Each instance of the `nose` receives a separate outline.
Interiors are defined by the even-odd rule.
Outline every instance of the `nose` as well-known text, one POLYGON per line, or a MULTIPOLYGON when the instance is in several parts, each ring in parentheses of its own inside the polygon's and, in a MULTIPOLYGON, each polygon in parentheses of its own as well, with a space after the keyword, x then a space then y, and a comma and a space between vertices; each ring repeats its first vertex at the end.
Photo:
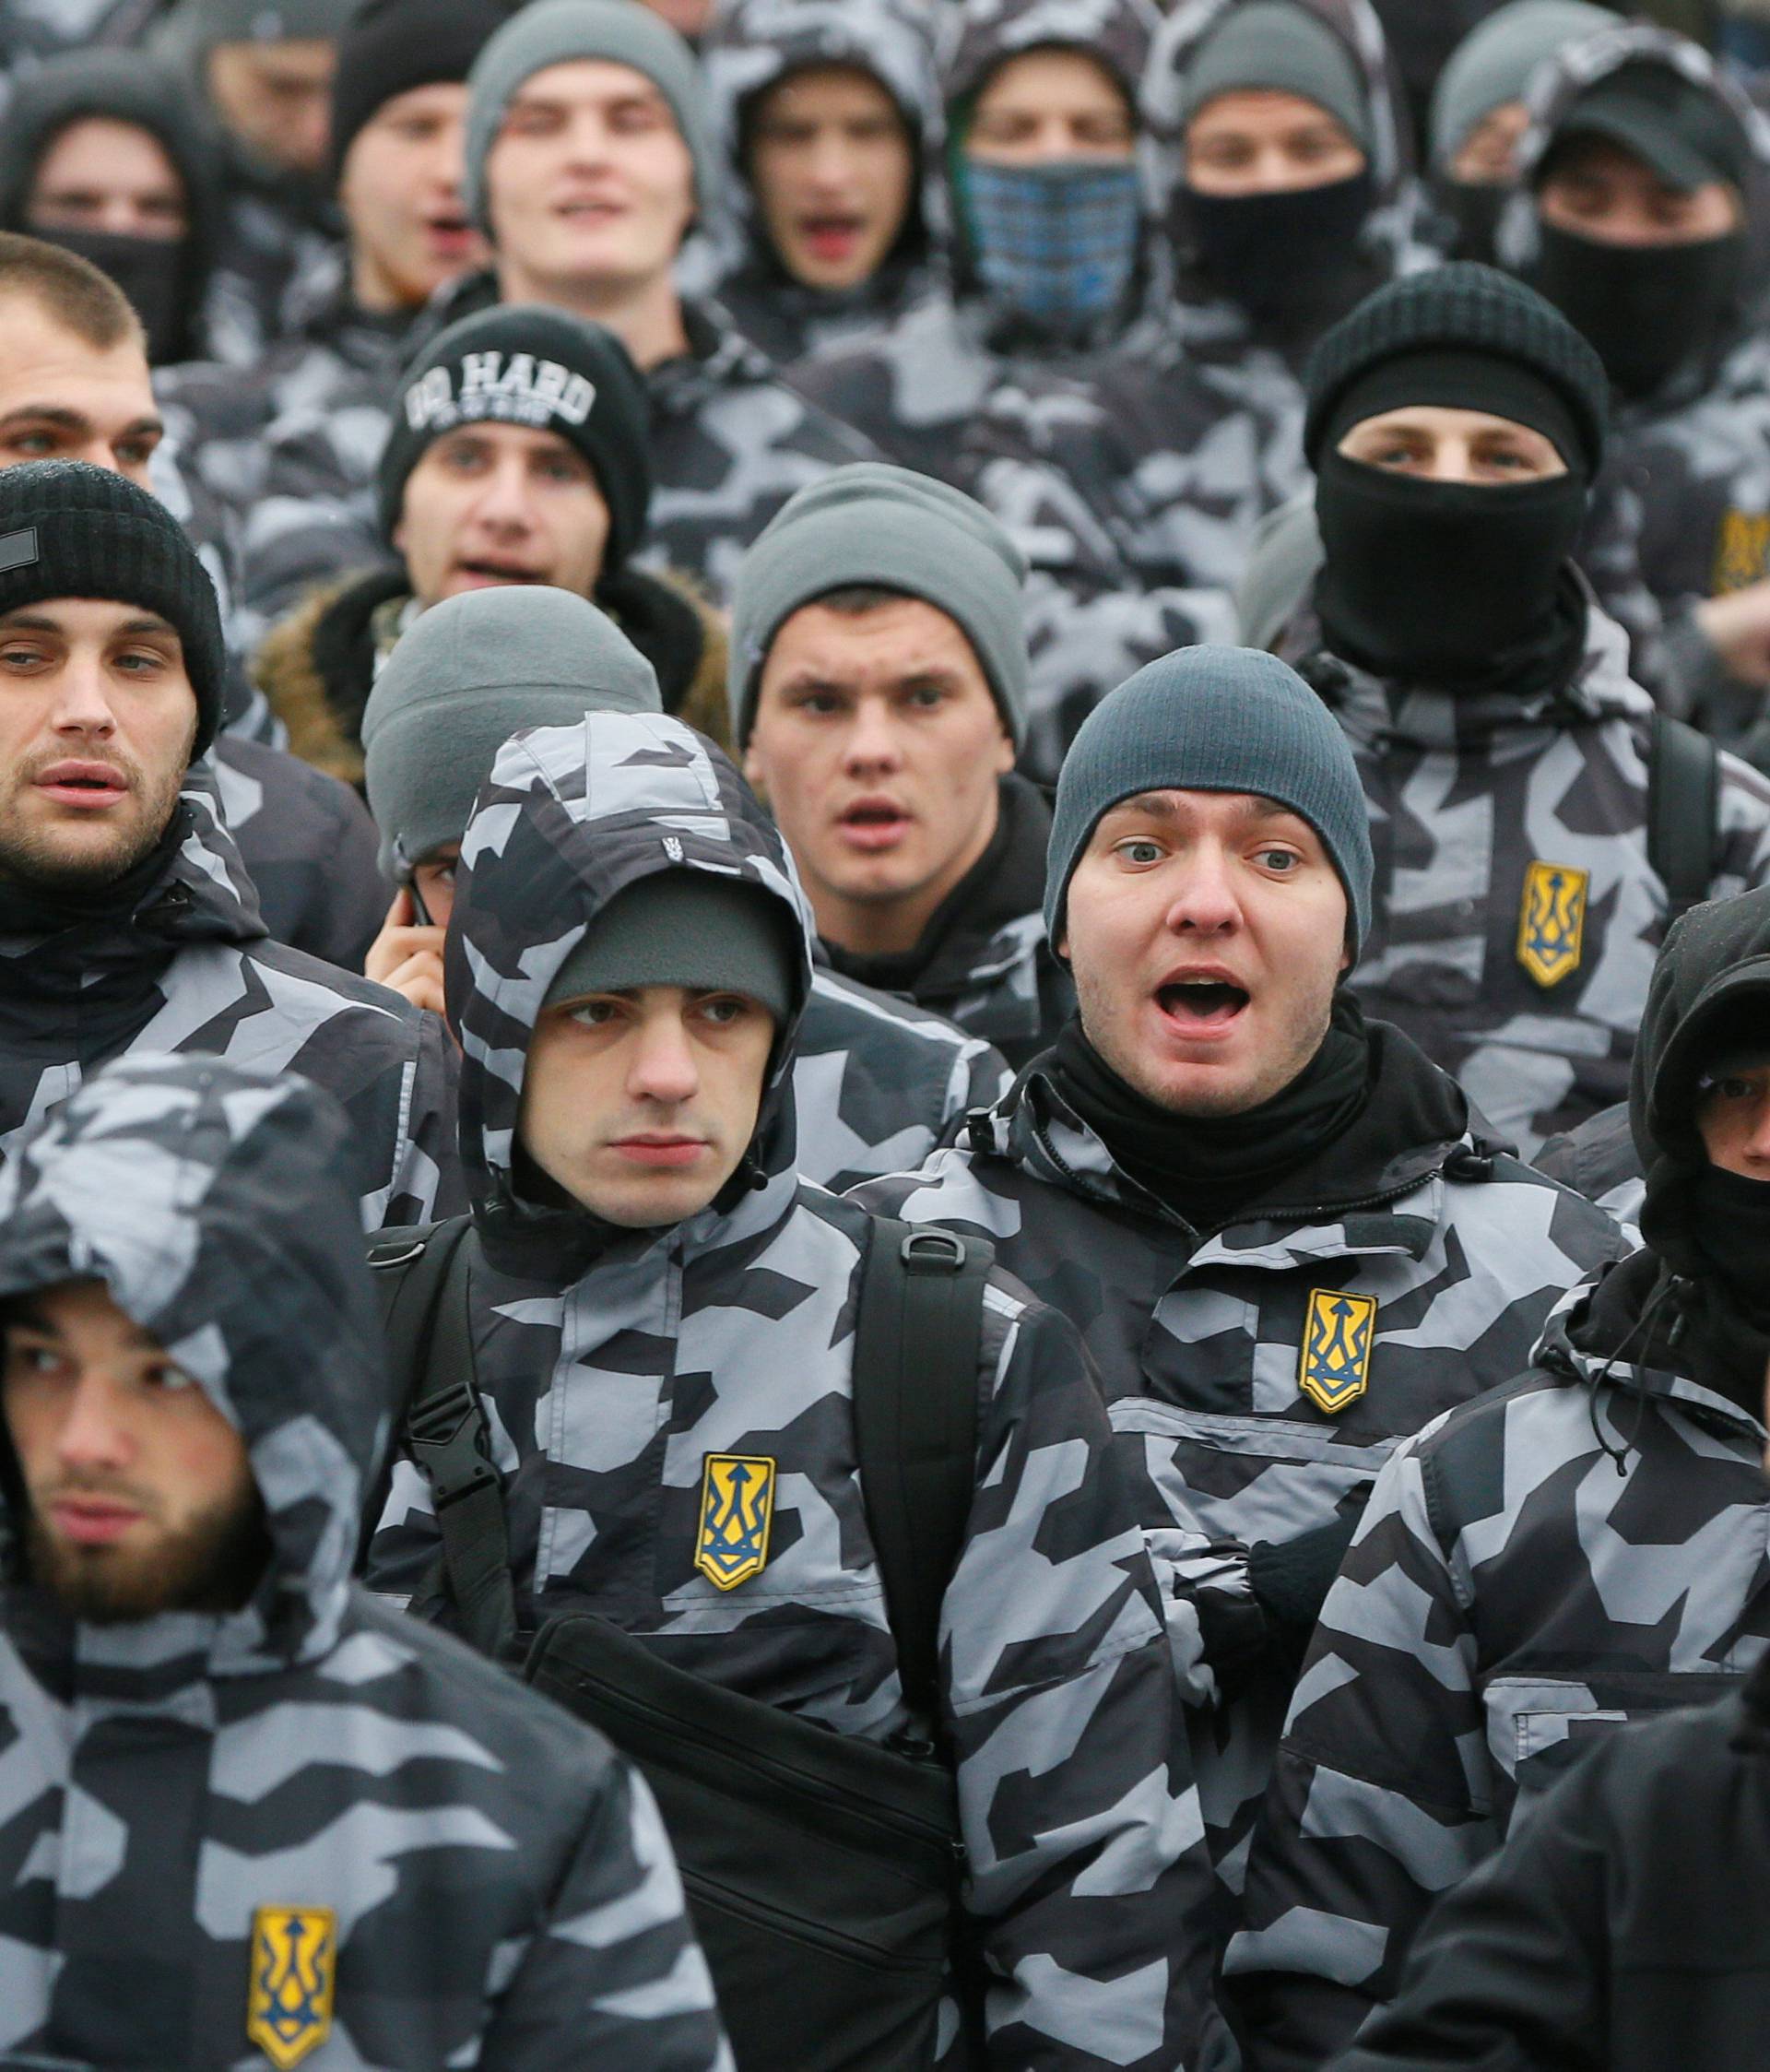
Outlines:
POLYGON ((1195 843, 1177 859, 1178 872, 1166 918, 1168 930, 1179 935, 1219 937, 1234 932, 1243 919, 1228 856, 1221 842, 1206 838, 1195 843))
POLYGON ((95 655, 78 651, 71 655, 57 679, 52 724, 57 732, 106 738, 114 732, 116 722, 106 684, 95 655))
POLYGON ((903 757, 898 728, 883 697, 866 696, 859 699, 845 745, 844 760, 849 775, 891 771, 901 766, 903 757))
POLYGON ((1753 1109, 1751 1129, 1743 1146, 1744 1154, 1754 1166, 1770 1166, 1770 1094, 1761 1095, 1753 1109))
POLYGON ((629 1096, 664 1106, 678 1106, 694 1097, 700 1083, 691 1044, 680 1007, 673 1006, 646 1014, 637 1031, 628 1083, 629 1096))
POLYGON ((473 505, 473 515, 485 524, 503 532, 515 531, 525 532, 533 527, 535 515, 525 462, 519 455, 501 455, 473 505))
POLYGON ((836 132, 821 132, 813 139, 807 161, 808 172, 812 184, 824 189, 838 187, 844 184, 848 169, 849 153, 844 140, 836 132))
POLYGON ((82 1376, 68 1402, 65 1417, 57 1439, 57 1457, 65 1473, 117 1472, 127 1465, 134 1452, 130 1438, 118 1414, 114 1391, 101 1373, 88 1371, 82 1376))

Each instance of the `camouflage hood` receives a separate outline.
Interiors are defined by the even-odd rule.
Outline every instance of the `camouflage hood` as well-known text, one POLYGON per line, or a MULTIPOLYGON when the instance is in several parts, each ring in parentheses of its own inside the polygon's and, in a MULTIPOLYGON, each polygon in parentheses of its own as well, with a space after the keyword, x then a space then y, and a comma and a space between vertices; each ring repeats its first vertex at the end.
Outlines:
POLYGON ((1496 239, 1500 257, 1508 269, 1528 275, 1538 255, 1538 222, 1533 195, 1536 174, 1575 101, 1600 81, 1631 63, 1654 62, 1670 68, 1710 93, 1742 127, 1752 150, 1752 172, 1743 194, 1752 254, 1747 279, 1761 282, 1770 234, 1770 121, 1705 49, 1683 36, 1643 24, 1621 24, 1567 46, 1535 75, 1528 92, 1529 123, 1518 147, 1518 185, 1503 216, 1496 239))
MULTIPOLYGON (((348 1125, 337 1104, 306 1081, 209 1059, 142 1056, 113 1064, 18 1142, 0 1178, 0 1299, 84 1278, 103 1280, 119 1307, 164 1347, 243 1438, 266 1510, 272 1555, 257 1591, 242 1611, 225 1614, 167 1613, 134 1625, 76 1629, 79 1654, 107 1667, 242 1676, 318 1658, 335 1643, 343 1616, 367 1484, 386 1425, 380 1321, 364 1264, 348 1125)), ((18 1465, 7 1448, 0 1478, 0 1530, 9 1561, 17 1559, 18 1465)))
POLYGON ((679 868, 754 882, 784 904, 803 947, 792 1017, 775 1045, 756 1132, 746 1158, 713 1204, 683 1226, 691 1244, 740 1217, 747 1228, 779 1217, 796 1188, 790 1070, 798 1024, 810 986, 813 922, 791 861, 774 824, 725 754, 681 722, 663 716, 589 713, 581 726, 521 731, 501 750, 464 837, 446 961, 447 1015, 462 1049, 459 1105, 461 1154, 481 1239, 498 1247, 529 1249, 553 1264, 598 1246, 607 1231, 582 1209, 543 1205, 523 1190, 516 1167, 516 1135, 526 1054, 549 984, 608 902, 642 879, 679 868))
MULTIPOLYGON (((1412 172, 1412 146, 1401 118, 1398 84, 1378 15, 1368 0, 1294 0, 1294 4, 1320 18, 1350 48, 1367 89, 1375 204, 1362 238, 1366 248, 1400 267, 1413 252, 1413 228, 1420 212, 1420 199, 1412 172)), ((1143 112, 1150 140, 1154 209, 1159 220, 1174 227, 1184 219, 1184 83, 1194 60, 1237 0, 1184 0, 1156 37, 1144 79, 1143 112)))
POLYGON ((780 280, 746 174, 743 148, 746 111, 756 96, 793 72, 820 65, 848 65, 874 76, 897 103, 920 156, 920 222, 911 221, 897 255, 909 263, 937 255, 944 244, 948 219, 942 163, 944 121, 931 32, 925 9, 912 0, 724 0, 702 42, 702 65, 716 134, 731 177, 719 231, 726 267, 760 261, 780 280))

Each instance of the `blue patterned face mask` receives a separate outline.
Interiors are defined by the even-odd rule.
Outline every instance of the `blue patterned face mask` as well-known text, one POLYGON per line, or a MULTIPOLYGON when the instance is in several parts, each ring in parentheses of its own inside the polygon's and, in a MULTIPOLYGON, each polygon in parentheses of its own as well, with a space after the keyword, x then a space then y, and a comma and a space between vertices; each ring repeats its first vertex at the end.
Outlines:
POLYGON ((1057 332, 1080 331, 1113 314, 1126 295, 1137 261, 1142 216, 1139 171, 1133 162, 1070 160, 1021 166, 997 165, 969 157, 964 164, 963 200, 978 274, 992 301, 1057 332))

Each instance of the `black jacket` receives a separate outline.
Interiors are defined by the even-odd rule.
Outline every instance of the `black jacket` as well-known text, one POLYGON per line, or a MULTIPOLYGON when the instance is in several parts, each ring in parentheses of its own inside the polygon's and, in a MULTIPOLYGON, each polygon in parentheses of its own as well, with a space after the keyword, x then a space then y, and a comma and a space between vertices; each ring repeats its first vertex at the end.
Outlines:
POLYGON ((1739 1695, 1701 1711, 1677 1713, 1602 1740, 1494 1855, 1440 1905, 1414 1947, 1397 2002, 1375 2017, 1333 2072, 1466 2067, 1495 2072, 1753 2072, 1764 2065, 1770 2017, 1770 1884, 1763 1874, 1770 1845, 1770 1664, 1764 1664, 1739 1695))

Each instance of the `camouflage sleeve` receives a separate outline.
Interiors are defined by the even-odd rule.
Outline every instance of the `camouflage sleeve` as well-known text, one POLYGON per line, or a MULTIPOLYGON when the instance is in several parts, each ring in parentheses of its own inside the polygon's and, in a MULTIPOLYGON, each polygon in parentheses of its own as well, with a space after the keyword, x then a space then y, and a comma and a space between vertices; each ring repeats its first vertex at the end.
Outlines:
POLYGON ((1004 2072, 1061 2067, 1228 2068, 1235 2054, 1212 1995, 1210 1940, 1202 1924, 1211 1891, 1203 1826, 1147 1554, 1117 1465, 1103 1400, 1073 1326, 995 1281, 988 1298, 986 1341, 997 1348, 981 1449, 978 1493, 942 1616, 942 1645, 963 1834, 969 1855, 968 1896, 986 1973, 989 2061, 1004 2072))
POLYGON ((615 1758, 546 1918, 518 1954, 477 2062, 505 2072, 728 2072, 732 2062, 715 2007, 710 1974, 687 1917, 683 1890, 664 1827, 648 1788, 630 1764, 615 1758))
POLYGON ((993 1046, 978 1038, 966 1039, 954 1059, 944 1119, 954 1126, 973 1108, 991 1107, 1006 1090, 1014 1077, 1006 1060, 993 1046))
POLYGON ((1454 1569, 1429 1513, 1425 1471, 1417 1440, 1401 1446, 1382 1471, 1339 1580, 1330 1591, 1294 1697, 1249 1862, 1244 1930, 1231 1943, 1224 1970, 1245 2019, 1250 2064, 1261 2072, 1298 2072, 1321 2066, 1346 2043, 1373 2006, 1391 1996, 1406 1946, 1435 1895, 1455 1884, 1497 1844, 1482 1707, 1473 1681, 1474 1641, 1465 1616, 1468 1575, 1454 1569))
POLYGON ((457 1056, 442 1017, 427 1012, 421 1014, 391 1185, 375 1226, 425 1223, 462 1213, 468 1204, 456 1146, 456 1096, 457 1056))
POLYGON ((1718 821, 1719 853, 1717 869, 1711 885, 1711 896, 1725 897, 1770 882, 1770 779, 1731 754, 1722 758, 1718 821))
POLYGON ((290 412, 267 432, 262 493, 242 522, 240 620, 253 645, 313 586, 346 572, 384 562, 389 554, 376 524, 373 488, 375 468, 387 429, 386 412, 366 398, 324 412, 290 412))

